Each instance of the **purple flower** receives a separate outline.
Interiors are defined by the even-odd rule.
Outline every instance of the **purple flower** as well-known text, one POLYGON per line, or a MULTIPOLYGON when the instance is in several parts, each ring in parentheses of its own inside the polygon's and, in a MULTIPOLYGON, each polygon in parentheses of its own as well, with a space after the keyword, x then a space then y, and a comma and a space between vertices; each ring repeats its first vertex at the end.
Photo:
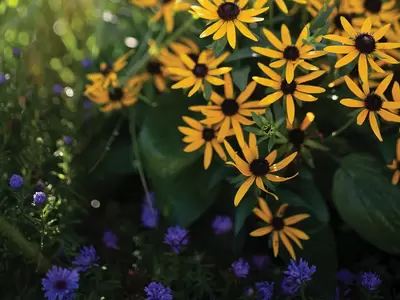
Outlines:
POLYGON ((365 273, 361 273, 360 276, 361 285, 368 289, 370 291, 374 291, 382 282, 382 281, 376 273, 372 272, 363 272, 365 273))
POLYGON ((0 74, 0 85, 5 83, 7 79, 6 78, 5 74, 1 73, 0 74))
POLYGON ((253 287, 247 287, 245 290, 244 295, 247 297, 249 297, 253 295, 254 293, 255 292, 253 287))
POLYGON ((93 106, 93 102, 92 102, 89 100, 84 100, 83 104, 84 108, 85 109, 89 109, 93 106))
POLYGON ((46 278, 42 278, 42 288, 45 292, 45 297, 49 300, 56 300, 69 299, 65 297, 72 295, 79 286, 79 274, 77 270, 71 270, 59 267, 53 266, 46 274, 46 278))
POLYGON ((212 223, 212 226, 214 233, 218 235, 227 233, 231 231, 233 225, 231 217, 227 216, 216 216, 212 223))
POLYGON ((73 138, 70 136, 64 136, 63 141, 65 145, 71 145, 73 141, 73 138))
POLYGON ((257 270, 262 270, 263 268, 271 263, 271 260, 269 256, 263 255, 253 255, 251 260, 252 264, 256 267, 257 270))
POLYGON ((284 273, 285 277, 282 282, 281 288, 285 294, 292 295, 296 294, 302 284, 303 285, 308 281, 312 280, 311 276, 316 272, 316 266, 309 267, 308 262, 300 258, 298 265, 292 258, 286 271, 284 273))
POLYGON ((105 231, 103 237, 103 241, 106 247, 108 248, 119 249, 118 244, 117 246, 118 241, 118 237, 114 233, 110 231, 105 231))
POLYGON ((256 282, 255 285, 257 292, 257 300, 270 300, 273 294, 274 284, 274 282, 270 283, 266 281, 262 282, 256 282))
POLYGON ((189 243, 189 239, 188 237, 189 231, 186 229, 184 229, 179 226, 174 226, 176 227, 169 227, 166 234, 164 236, 164 243, 170 246, 172 251, 178 254, 181 252, 183 246, 185 246, 189 243))
POLYGON ((147 228, 156 228, 159 220, 159 212, 156 207, 155 198, 155 196, 154 192, 149 192, 143 201, 142 207, 141 220, 143 226, 147 228))
POLYGON ((249 273, 250 266, 249 266, 248 262, 247 262, 241 258, 239 258, 239 259, 231 264, 231 266, 236 277, 241 278, 246 278, 249 273))
POLYGON ((60 84, 54 84, 52 88, 53 92, 58 95, 61 95, 63 93, 64 89, 64 87, 60 84))
POLYGON ((43 191, 43 190, 45 186, 43 182, 39 181, 38 183, 37 181, 35 188, 37 192, 39 191, 43 191))
POLYGON ((41 205, 45 203, 47 199, 47 195, 43 192, 39 191, 40 192, 35 192, 35 194, 33 196, 33 202, 37 205, 41 205))
POLYGON ((22 51, 18 48, 13 48, 12 52, 14 56, 20 56, 22 53, 22 51))
POLYGON ((155 282, 151 282, 149 285, 144 288, 144 292, 145 292, 147 297, 146 300, 173 300, 170 288, 165 287, 160 283, 155 282))
POLYGON ((79 271, 83 271, 84 272, 90 268, 92 266, 98 267, 98 263, 97 265, 96 263, 99 258, 96 253, 96 251, 92 244, 90 247, 82 247, 80 251, 80 255, 79 253, 72 262, 73 265, 77 265, 79 267, 75 268, 79 271))
POLYGON ((10 187, 14 188, 12 189, 17 189, 21 187, 22 186, 24 181, 23 182, 23 177, 17 174, 13 174, 10 179, 9 182, 10 187))
POLYGON ((349 270, 347 269, 341 269, 337 272, 336 277, 337 279, 343 283, 347 285, 350 285, 354 283, 356 279, 357 276, 349 270))
POLYGON ((81 63, 83 67, 83 68, 87 69, 92 65, 92 61, 90 59, 86 58, 84 58, 81 62, 81 63))
POLYGON ((295 278, 288 276, 290 277, 284 277, 283 281, 282 279, 281 287, 282 291, 285 295, 289 295, 291 296, 295 295, 298 291, 300 287, 301 286, 297 283, 295 278))

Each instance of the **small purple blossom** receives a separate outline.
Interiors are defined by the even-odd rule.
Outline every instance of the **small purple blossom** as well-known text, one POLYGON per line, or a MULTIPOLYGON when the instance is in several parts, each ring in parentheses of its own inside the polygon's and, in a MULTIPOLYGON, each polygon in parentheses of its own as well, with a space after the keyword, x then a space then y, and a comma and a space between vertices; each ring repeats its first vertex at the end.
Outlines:
POLYGON ((118 240, 118 239, 117 235, 110 231, 105 231, 103 237, 103 241, 106 247, 108 248, 119 249, 118 244, 117 246, 118 240))
POLYGON ((257 300, 270 300, 273 294, 274 284, 274 282, 270 283, 266 281, 262 281, 264 282, 256 282, 255 285, 257 292, 257 300))
POLYGON ((365 272, 360 274, 360 281, 361 285, 368 289, 369 291, 373 291, 383 282, 375 272, 365 272))
POLYGON ((245 290, 244 294, 246 297, 250 297, 250 296, 254 295, 255 291, 253 287, 247 287, 245 290))
POLYGON ((45 203, 47 199, 47 195, 43 192, 39 191, 40 192, 35 192, 35 194, 33 196, 33 202, 37 205, 41 205, 45 203))
POLYGON ((65 299, 75 292, 79 287, 79 274, 77 270, 71 270, 64 268, 53 266, 46 274, 46 278, 42 278, 42 288, 45 292, 45 297, 49 300, 60 300, 65 299))
POLYGON ((45 186, 43 182, 40 181, 36 183, 35 189, 37 192, 42 191, 44 190, 45 186))
POLYGON ((16 189, 20 188, 23 184, 23 177, 17 174, 13 174, 10 179, 9 182, 10 187, 14 189, 16 189))
POLYGON ((351 285, 352 284, 356 281, 356 277, 357 277, 354 273, 347 269, 341 269, 337 272, 336 277, 337 279, 343 283, 347 285, 351 285))
POLYGON ((252 264, 254 265, 257 270, 262 270, 263 268, 271 263, 271 259, 269 256, 263 255, 253 255, 251 259, 252 264))
POLYGON ((285 278, 283 280, 281 286, 284 293, 288 295, 292 295, 296 294, 300 287, 300 286, 305 284, 306 282, 312 280, 311 276, 316 272, 316 266, 309 267, 308 262, 300 258, 298 265, 292 258, 289 264, 286 271, 284 271, 285 278))
POLYGON ((189 231, 186 229, 180 227, 180 226, 177 226, 173 227, 169 227, 166 234, 164 236, 164 243, 170 246, 172 251, 178 255, 181 251, 183 246, 186 246, 189 242, 189 236, 188 238, 189 231))
POLYGON ((85 58, 81 61, 81 66, 82 64, 83 68, 87 69, 92 65, 92 61, 90 59, 86 58, 85 58))
POLYGON ((14 56, 20 56, 22 53, 22 51, 18 48, 13 48, 12 53, 14 56))
POLYGON ((65 145, 71 145, 73 141, 73 138, 70 136, 64 136, 63 141, 65 145))
POLYGON ((93 104, 94 103, 89 100, 85 99, 83 103, 84 109, 88 109, 92 108, 93 104))
POLYGON ((146 300, 173 300, 170 288, 165 287, 160 283, 155 282, 151 282, 149 285, 144 288, 144 292, 146 293, 146 300))
POLYGON ((60 84, 54 84, 52 88, 53 92, 58 95, 61 95, 63 93, 64 89, 64 87, 60 84))
POLYGON ((215 234, 219 235, 227 233, 231 231, 233 226, 232 218, 228 216, 216 216, 212 223, 212 227, 215 234))
POLYGON ((300 286, 296 281, 296 279, 292 277, 288 276, 289 277, 284 277, 284 278, 281 283, 281 287, 283 294, 291 296, 295 295, 299 290, 300 286))
POLYGON ((0 85, 4 84, 7 80, 5 74, 1 73, 0 74, 0 85))
POLYGON ((145 197, 143 201, 142 207, 141 220, 143 226, 147 228, 153 228, 157 227, 159 219, 159 212, 157 208, 156 209, 155 194, 154 192, 149 192, 145 197))
POLYGON ((241 278, 245 278, 248 276, 250 267, 247 261, 246 261, 241 258, 239 258, 239 259, 231 264, 232 269, 236 277, 241 278))
POLYGON ((95 249, 92 244, 90 247, 82 247, 79 254, 76 256, 72 262, 72 264, 78 266, 76 269, 79 271, 85 272, 87 270, 91 267, 93 266, 97 267, 99 265, 95 262, 97 262, 99 258, 97 255, 95 249))

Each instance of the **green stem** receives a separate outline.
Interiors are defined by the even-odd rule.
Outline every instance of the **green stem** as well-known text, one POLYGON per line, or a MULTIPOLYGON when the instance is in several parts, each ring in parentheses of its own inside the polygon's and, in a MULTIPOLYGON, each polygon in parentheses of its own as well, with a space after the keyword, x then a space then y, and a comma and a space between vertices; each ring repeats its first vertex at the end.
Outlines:
POLYGON ((40 251, 37 245, 27 240, 19 230, 14 226, 8 222, 4 216, 0 215, 0 234, 6 237, 19 248, 21 252, 26 258, 31 259, 37 262, 37 269, 44 272, 48 270, 51 266, 50 262, 46 259, 40 251))
POLYGON ((303 285, 301 285, 300 290, 300 296, 301 300, 307 300, 307 299, 305 295, 305 290, 303 285))
POLYGON ((350 118, 344 125, 337 130, 331 133, 331 135, 326 138, 325 141, 329 140, 339 135, 349 127, 353 124, 357 116, 353 116, 355 117, 350 118))
POLYGON ((274 9, 274 0, 271 0, 271 2, 269 6, 270 7, 269 12, 269 26, 271 30, 273 25, 274 9))

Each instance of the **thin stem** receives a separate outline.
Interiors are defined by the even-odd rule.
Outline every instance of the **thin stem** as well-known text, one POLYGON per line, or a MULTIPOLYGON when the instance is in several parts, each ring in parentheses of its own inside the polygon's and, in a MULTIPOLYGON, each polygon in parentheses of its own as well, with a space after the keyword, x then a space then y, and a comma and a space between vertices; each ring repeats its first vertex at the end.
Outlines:
POLYGON ((349 127, 353 124, 357 116, 354 116, 348 120, 344 125, 337 130, 331 133, 331 135, 326 138, 325 137, 325 141, 329 140, 339 135, 349 127))
POLYGON ((271 0, 271 3, 269 7, 270 7, 269 12, 269 26, 271 30, 273 25, 274 9, 274 0, 271 0))
POLYGON ((301 300, 307 300, 307 299, 305 295, 305 291, 303 283, 300 287, 300 294, 301 300))

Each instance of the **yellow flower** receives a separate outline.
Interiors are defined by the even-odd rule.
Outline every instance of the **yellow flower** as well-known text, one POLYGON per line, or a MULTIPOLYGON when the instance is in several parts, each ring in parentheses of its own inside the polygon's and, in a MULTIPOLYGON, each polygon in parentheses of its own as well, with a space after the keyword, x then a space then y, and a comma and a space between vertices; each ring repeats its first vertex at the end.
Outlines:
POLYGON ((189 144, 184 148, 184 152, 193 152, 204 146, 204 168, 207 170, 211 163, 213 153, 213 149, 218 155, 222 160, 226 161, 226 155, 224 150, 220 142, 216 138, 218 131, 217 127, 213 127, 209 125, 204 126, 198 121, 192 118, 184 116, 183 119, 190 127, 178 127, 178 130, 185 135, 182 141, 189 144))
POLYGON ((109 89, 102 86, 98 86, 97 88, 90 88, 90 86, 87 86, 84 95, 88 97, 92 102, 102 105, 101 110, 104 112, 108 112, 114 110, 118 110, 125 106, 130 106, 137 102, 137 95, 140 91, 143 85, 143 77, 139 76, 135 76, 126 82, 124 86, 115 85, 109 89))
POLYGON ((385 120, 391 122, 400 122, 400 116, 396 115, 389 110, 400 109, 400 102, 389 102, 384 95, 384 93, 388 87, 394 75, 390 74, 382 81, 374 91, 370 91, 368 81, 362 85, 362 91, 349 77, 345 76, 345 81, 348 87, 359 100, 348 98, 343 99, 339 102, 347 107, 358 108, 362 108, 357 117, 357 124, 362 126, 368 115, 370 125, 374 133, 379 140, 383 142, 379 127, 376 114, 380 115, 385 120))
POLYGON ((131 0, 132 3, 140 7, 148 7, 157 8, 156 13, 150 22, 155 22, 159 21, 163 16, 168 30, 168 32, 172 32, 174 28, 174 16, 175 12, 188 10, 190 8, 190 4, 185 2, 181 0, 131 0))
POLYGON ((335 7, 332 12, 328 19, 331 23, 328 33, 347 37, 349 36, 347 32, 345 31, 340 18, 343 17, 351 24, 353 25, 353 21, 356 16, 355 12, 351 8, 350 2, 341 0, 340 3, 339 8, 335 7))
POLYGON ((198 17, 215 22, 201 33, 200 37, 203 38, 213 34, 213 39, 216 40, 220 39, 226 35, 229 43, 232 48, 236 47, 236 28, 246 37, 254 41, 258 41, 257 37, 242 23, 252 23, 264 20, 264 18, 254 17, 268 10, 268 8, 258 8, 244 9, 249 1, 247 0, 238 0, 237 4, 234 0, 213 0, 214 4, 208 0, 197 0, 201 6, 193 6, 191 7, 198 17))
POLYGON ((112 64, 104 62, 100 63, 100 73, 92 73, 87 75, 88 80, 92 81, 92 88, 97 88, 98 86, 102 86, 106 89, 110 84, 115 87, 118 86, 117 76, 117 72, 121 71, 127 64, 127 58, 136 50, 131 50, 119 58, 112 64))
POLYGON ((239 157, 239 156, 233 149, 229 143, 225 140, 224 142, 226 150, 233 161, 225 162, 237 168, 241 174, 248 178, 242 183, 235 196, 233 205, 238 206, 240 202, 249 189, 253 184, 255 182, 258 188, 267 193, 272 195, 276 199, 278 199, 276 195, 268 191, 265 187, 263 181, 270 182, 283 182, 294 178, 297 174, 287 178, 272 174, 281 170, 291 163, 295 159, 297 152, 293 153, 279 162, 278 163, 274 163, 277 157, 277 151, 275 150, 265 157, 260 158, 255 134, 249 134, 249 144, 244 143, 241 148, 246 161, 239 157))
POLYGON ((213 85, 223 85, 225 81, 216 76, 222 75, 231 71, 232 67, 225 67, 217 68, 230 54, 227 52, 218 57, 219 58, 214 57, 211 50, 204 50, 199 54, 197 62, 192 59, 192 58, 185 54, 181 54, 180 57, 185 66, 183 67, 168 67, 167 71, 171 74, 179 76, 183 78, 171 87, 173 89, 187 88, 192 87, 188 95, 190 97, 201 88, 202 88, 205 80, 213 85))
MULTIPOLYGON (((275 0, 275 2, 280 9, 280 10, 286 14, 288 14, 288 9, 286 5, 284 0, 275 0)), ((261 7, 265 5, 268 1, 269 0, 256 0, 254 7, 261 7)), ((307 1, 305 0, 292 0, 293 2, 301 4, 307 4, 307 1)), ((315 0, 310 0, 313 1, 317 1, 315 0)))
MULTIPOLYGON (((306 4, 306 8, 311 15, 312 17, 316 17, 323 9, 325 1, 326 0, 308 0, 306 4)), ((335 5, 335 0, 331 0, 328 2, 328 6, 335 5)), ((343 1, 343 0, 339 2, 342 3, 343 1)))
POLYGON ((400 14, 396 7, 396 0, 390 0, 385 2, 381 0, 367 0, 363 1, 350 1, 352 8, 356 14, 363 15, 354 19, 354 25, 357 27, 361 27, 364 22, 366 18, 371 18, 373 26, 380 27, 386 24, 391 23, 397 22, 400 16, 400 14))
POLYGON ((377 64, 374 60, 375 56, 387 63, 392 64, 398 64, 397 60, 382 51, 386 49, 394 49, 400 47, 400 43, 383 43, 379 42, 387 32, 390 26, 389 23, 372 34, 371 27, 372 25, 370 17, 366 19, 359 33, 357 32, 345 18, 341 17, 341 22, 345 30, 349 35, 349 37, 345 37, 334 35, 325 35, 324 38, 342 43, 345 45, 326 46, 324 50, 328 52, 340 54, 348 54, 336 62, 335 68, 340 68, 350 63, 354 60, 359 57, 358 62, 358 68, 360 77, 362 82, 368 82, 368 63, 376 72, 385 72, 377 64))
POLYGON ((218 141, 222 142, 225 138, 232 127, 240 146, 244 144, 244 139, 241 125, 251 125, 255 122, 247 118, 251 116, 252 112, 260 114, 265 112, 265 109, 259 106, 258 101, 247 101, 254 91, 256 87, 256 82, 251 82, 242 93, 235 97, 231 75, 228 73, 224 75, 225 84, 224 88, 225 94, 225 98, 213 91, 210 98, 214 105, 206 105, 189 107, 190 110, 202 112, 207 118, 200 123, 212 125, 213 124, 219 124, 221 127, 217 137, 218 141))
POLYGON ((272 243, 274 256, 277 257, 279 250, 279 241, 280 239, 294 261, 296 258, 295 252, 289 238, 301 249, 303 249, 300 240, 307 240, 310 238, 307 234, 300 230, 291 226, 310 217, 310 215, 306 213, 294 215, 287 218, 282 217, 289 205, 285 203, 281 205, 275 215, 273 215, 266 201, 261 198, 258 198, 259 207, 253 209, 254 214, 267 224, 267 226, 256 229, 249 234, 254 237, 259 237, 272 233, 272 243))
POLYGON ((298 77, 289 83, 278 74, 270 68, 260 63, 257 64, 261 69, 269 78, 253 77, 253 80, 262 85, 273 88, 276 92, 268 95, 260 101, 260 105, 268 106, 275 102, 284 96, 287 118, 290 124, 294 123, 295 109, 294 99, 307 102, 311 102, 319 99, 309 94, 321 93, 325 92, 325 89, 317 86, 307 85, 303 84, 319 77, 325 73, 325 71, 316 71, 306 75, 298 77))
POLYGON ((389 166, 388 164, 387 166, 388 168, 394 170, 394 173, 392 179, 392 183, 393 185, 397 185, 399 181, 400 177, 400 137, 397 141, 396 146, 396 157, 389 166))
POLYGON ((264 27, 263 32, 266 37, 274 47, 278 49, 278 51, 272 49, 260 47, 251 47, 252 50, 260 54, 271 58, 278 59, 270 64, 269 66, 273 68, 279 68, 286 65, 286 80, 289 84, 293 81, 295 69, 298 65, 308 70, 317 70, 319 69, 304 60, 308 59, 316 58, 327 54, 323 51, 314 51, 312 45, 307 45, 303 44, 303 40, 308 38, 309 34, 309 25, 307 24, 303 29, 295 44, 293 44, 289 30, 285 24, 282 24, 281 31, 282 42, 270 31, 264 27))

